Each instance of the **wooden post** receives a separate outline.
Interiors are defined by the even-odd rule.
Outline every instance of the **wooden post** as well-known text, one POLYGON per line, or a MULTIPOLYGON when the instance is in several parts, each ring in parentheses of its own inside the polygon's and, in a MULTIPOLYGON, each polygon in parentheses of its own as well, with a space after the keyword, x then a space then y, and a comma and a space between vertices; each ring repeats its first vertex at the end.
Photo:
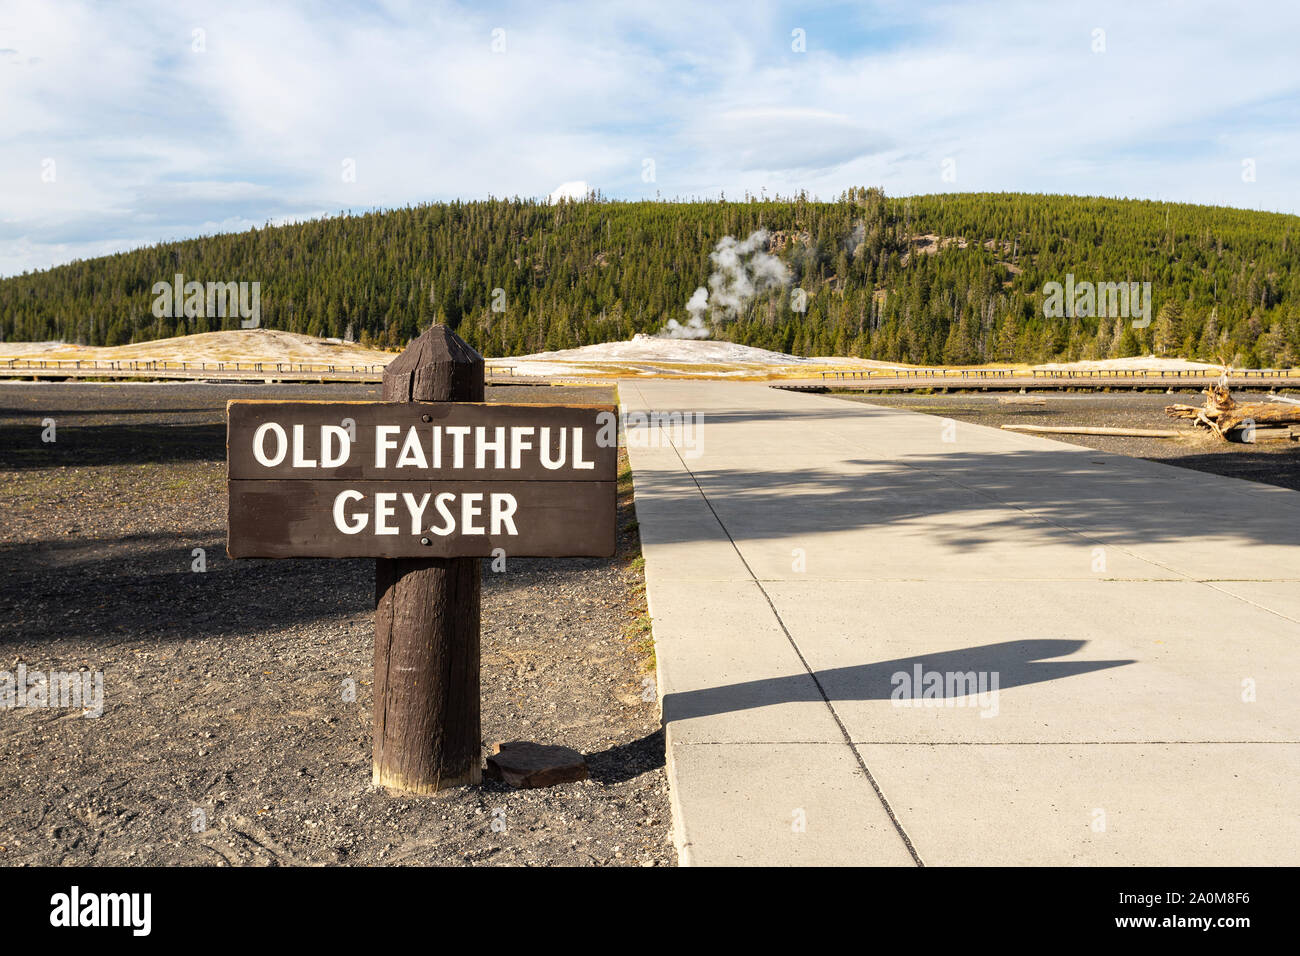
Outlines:
MULTIPOLYGON (((376 563, 376 594, 374 676, 373 779, 376 785, 421 794, 481 782, 480 694, 479 690, 481 569, 480 558, 378 559, 376 563)), ((394 402, 429 401, 483 402, 484 398, 484 361, 476 351, 445 326, 435 326, 417 338, 384 370, 382 400, 394 402)))

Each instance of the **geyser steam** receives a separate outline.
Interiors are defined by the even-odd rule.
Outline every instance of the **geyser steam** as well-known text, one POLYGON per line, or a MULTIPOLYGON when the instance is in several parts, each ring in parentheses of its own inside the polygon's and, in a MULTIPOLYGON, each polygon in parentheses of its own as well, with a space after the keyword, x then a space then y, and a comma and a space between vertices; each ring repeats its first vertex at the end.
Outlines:
POLYGON ((690 318, 684 324, 670 318, 658 335, 674 338, 703 339, 711 335, 711 322, 722 322, 736 319, 757 296, 768 289, 786 286, 789 281, 789 270, 779 258, 766 252, 768 233, 764 228, 751 233, 743 242, 731 236, 724 236, 709 255, 715 267, 708 281, 708 288, 698 287, 684 306, 690 318))

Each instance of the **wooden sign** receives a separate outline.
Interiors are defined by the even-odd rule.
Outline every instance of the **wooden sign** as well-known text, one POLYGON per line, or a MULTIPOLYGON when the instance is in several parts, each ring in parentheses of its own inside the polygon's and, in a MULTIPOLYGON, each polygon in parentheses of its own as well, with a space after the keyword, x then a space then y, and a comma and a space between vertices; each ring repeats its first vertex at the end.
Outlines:
POLYGON ((445 325, 435 325, 417 337, 385 368, 381 402, 307 402, 233 401, 228 404, 229 555, 236 558, 375 557, 375 621, 372 780, 377 787, 424 795, 482 781, 479 679, 482 561, 499 549, 509 556, 612 556, 615 552, 617 420, 613 406, 485 404, 484 358, 445 325))
POLYGON ((235 558, 421 558, 488 557, 500 548, 508 556, 613 556, 615 549, 617 421, 614 407, 594 405, 512 405, 453 402, 310 402, 232 401, 228 404, 229 554, 235 558))

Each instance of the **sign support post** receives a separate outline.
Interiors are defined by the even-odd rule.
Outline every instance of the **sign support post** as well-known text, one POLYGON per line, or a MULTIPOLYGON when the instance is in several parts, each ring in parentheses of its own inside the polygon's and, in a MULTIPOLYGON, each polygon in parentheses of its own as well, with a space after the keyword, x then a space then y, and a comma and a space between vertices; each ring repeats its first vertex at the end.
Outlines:
POLYGON ((232 558, 376 558, 373 751, 372 775, 375 786, 425 795, 481 781, 480 678, 481 564, 483 557, 609 557, 616 551, 617 416, 612 405, 486 403, 484 358, 449 329, 437 325, 417 338, 386 368, 380 402, 238 400, 228 403, 228 555, 232 558))
MULTIPOLYGON (((380 786, 421 794, 481 782, 480 665, 481 567, 478 557, 377 559, 374 664, 373 783, 380 786)), ((387 368, 383 376, 382 399, 386 402, 483 402, 485 392, 484 361, 476 351, 445 326, 435 326, 412 341, 387 368)))

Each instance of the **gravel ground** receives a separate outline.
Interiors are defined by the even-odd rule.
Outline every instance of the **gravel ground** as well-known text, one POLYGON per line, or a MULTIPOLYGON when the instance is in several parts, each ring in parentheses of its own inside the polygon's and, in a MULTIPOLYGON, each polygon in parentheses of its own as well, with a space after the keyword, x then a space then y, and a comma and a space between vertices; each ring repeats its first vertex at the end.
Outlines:
MULTIPOLYGON (((1300 442, 1263 442, 1248 444, 1224 442, 1165 415, 1164 407, 1173 404, 1201 405, 1205 397, 1196 391, 1172 393, 1035 393, 1027 395, 975 393, 870 395, 834 393, 836 398, 896 407, 993 427, 1009 424, 1103 426, 1159 429, 1185 428, 1188 436, 1175 439, 1136 438, 1050 434, 1044 437, 1107 452, 1159 461, 1173 465, 1300 490, 1300 442), (999 403, 999 398, 1045 400, 1042 406, 999 403)), ((1233 393, 1239 401, 1267 400, 1263 393, 1233 393)))
MULTIPOLYGON (((620 551, 614 559, 517 559, 501 574, 484 567, 482 680, 485 753, 493 740, 521 739, 568 745, 588 755, 591 780, 521 792, 491 781, 426 798, 395 796, 370 788, 373 561, 231 561, 225 557, 224 405, 229 397, 377 399, 377 387, 31 383, 0 386, 0 670, 102 670, 105 708, 98 719, 54 708, 0 709, 0 865, 227 864, 674 864, 668 798, 630 481, 620 484, 620 551), (40 441, 44 418, 56 419, 57 442, 40 441), (194 572, 194 549, 205 550, 206 572, 194 572)), ((491 401, 612 401, 611 389, 519 388, 489 390, 491 401)))

